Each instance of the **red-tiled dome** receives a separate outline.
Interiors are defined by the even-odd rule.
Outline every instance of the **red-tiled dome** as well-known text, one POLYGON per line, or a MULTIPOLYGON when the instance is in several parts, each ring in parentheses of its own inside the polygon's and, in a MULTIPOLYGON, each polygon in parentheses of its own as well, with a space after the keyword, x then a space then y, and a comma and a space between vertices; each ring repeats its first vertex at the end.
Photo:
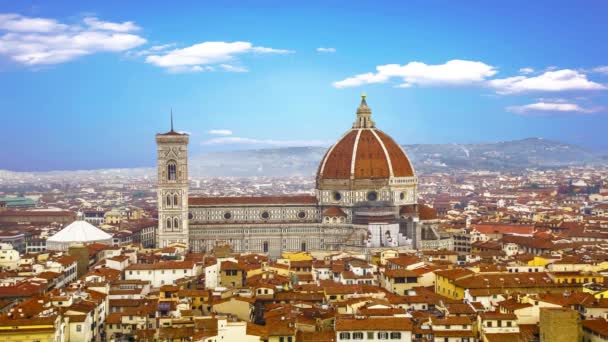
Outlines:
POLYGON ((414 177, 414 171, 410 162, 403 150, 393 139, 383 132, 375 128, 354 128, 327 151, 321 163, 317 176, 318 180, 329 179, 370 179, 396 177, 414 177))
POLYGON ((375 180, 388 179, 394 177, 411 177, 415 175, 411 164, 403 149, 389 136, 376 128, 371 116, 371 111, 366 102, 365 95, 363 95, 361 103, 357 110, 357 117, 352 129, 345 134, 339 141, 328 150, 319 166, 317 177, 317 184, 321 185, 325 180, 341 182, 347 180, 375 180))

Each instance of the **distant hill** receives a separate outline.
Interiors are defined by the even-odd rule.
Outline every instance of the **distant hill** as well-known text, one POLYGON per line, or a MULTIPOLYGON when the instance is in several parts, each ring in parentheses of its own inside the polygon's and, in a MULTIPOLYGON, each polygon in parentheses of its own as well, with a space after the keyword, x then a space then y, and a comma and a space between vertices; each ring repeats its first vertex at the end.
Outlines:
POLYGON ((306 176, 312 175, 316 172, 319 163, 327 149, 319 147, 289 147, 285 148, 248 150, 208 153, 190 157, 190 175, 207 176, 297 176, 306 176))
MULTIPOLYGON (((405 150, 418 173, 439 171, 478 170, 521 170, 527 168, 550 168, 594 164, 608 165, 608 153, 595 152, 578 146, 539 138, 529 138, 520 140, 473 144, 427 144, 405 145, 405 150)), ((264 176, 278 177, 285 176, 311 176, 316 173, 319 163, 327 149, 322 147, 290 147, 280 148, 207 153, 190 156, 190 175, 195 177, 208 176, 231 176, 235 177, 264 176)), ((91 170, 79 171, 27 172, 0 171, 0 185, 2 179, 16 176, 24 180, 67 178, 76 181, 104 178, 120 180, 126 177, 148 178, 152 179, 156 177, 155 167, 144 168, 91 170)))
MULTIPOLYGON (((577 146, 539 138, 528 138, 528 139, 500 142, 472 144, 427 144, 405 145, 405 150, 418 172, 444 171, 470 169, 501 170, 519 170, 527 168, 547 168, 591 164, 608 164, 606 155, 577 146)), ((208 153, 195 156, 190 160, 191 175, 199 176, 277 176, 314 175, 327 148, 315 147, 291 147, 289 148, 266 149, 208 153)))
POLYGON ((580 165, 599 163, 607 164, 606 154, 593 151, 578 146, 540 138, 528 138, 520 140, 488 143, 470 144, 430 144, 405 146, 407 152, 415 166, 421 170, 460 169, 514 170, 528 168, 549 168, 580 165))

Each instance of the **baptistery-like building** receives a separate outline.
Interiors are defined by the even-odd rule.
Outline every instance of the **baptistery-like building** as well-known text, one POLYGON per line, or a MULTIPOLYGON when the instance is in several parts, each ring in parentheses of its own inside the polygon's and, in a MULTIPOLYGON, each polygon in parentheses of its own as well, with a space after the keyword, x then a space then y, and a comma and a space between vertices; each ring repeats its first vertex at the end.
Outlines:
POLYGON ((376 127, 364 95, 356 112, 356 119, 352 126, 326 153, 317 170, 315 195, 248 197, 188 197, 188 164, 187 155, 188 135, 173 130, 156 136, 158 151, 158 202, 159 224, 157 231, 157 247, 166 247, 173 243, 187 244, 190 250, 196 252, 210 251, 217 245, 231 245, 235 252, 255 252, 278 256, 284 251, 333 250, 362 250, 385 248, 413 249, 419 247, 421 235, 418 222, 417 181, 415 171, 404 149, 388 135, 376 127))

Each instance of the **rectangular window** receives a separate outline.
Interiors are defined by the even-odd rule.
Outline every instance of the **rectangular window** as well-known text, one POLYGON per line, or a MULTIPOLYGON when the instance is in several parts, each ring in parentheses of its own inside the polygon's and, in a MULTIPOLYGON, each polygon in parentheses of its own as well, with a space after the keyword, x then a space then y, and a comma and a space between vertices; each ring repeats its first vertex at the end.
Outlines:
POLYGON ((354 332, 352 335, 353 340, 363 340, 364 336, 363 332, 354 332))
POLYGON ((367 339, 370 340, 374 339, 374 333, 372 332, 367 332, 367 339))
POLYGON ((82 330, 82 325, 78 324, 77 326, 76 324, 76 330, 77 332, 81 332, 82 330))
POLYGON ((388 332, 378 332, 377 335, 378 339, 383 340, 384 340, 388 339, 389 335, 388 332))
POLYGON ((401 339, 401 332, 391 332, 390 337, 392 339, 401 339))
POLYGON ((340 340, 349 340, 350 338, 350 333, 348 332, 342 332, 339 334, 340 340))

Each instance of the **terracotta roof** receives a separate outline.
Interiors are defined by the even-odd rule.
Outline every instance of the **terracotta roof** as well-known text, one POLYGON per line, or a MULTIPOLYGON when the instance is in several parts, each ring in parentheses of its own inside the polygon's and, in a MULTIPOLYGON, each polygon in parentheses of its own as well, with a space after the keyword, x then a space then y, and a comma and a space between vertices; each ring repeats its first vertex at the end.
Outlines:
POLYGON ((383 308, 373 309, 367 308, 363 308, 358 310, 358 314, 361 315, 372 317, 378 317, 387 316, 392 317, 396 315, 402 315, 406 314, 406 310, 401 308, 383 308))
POLYGON ((412 255, 400 255, 399 257, 395 258, 391 258, 387 259, 387 263, 402 267, 406 267, 422 262, 422 260, 416 256, 412 255))
POLYGON ((471 228, 483 234, 513 234, 532 235, 534 232, 534 225, 518 225, 502 224, 486 223, 481 224, 472 224, 471 228))
POLYGON ((483 313, 479 313, 479 317, 483 320, 516 320, 517 318, 518 317, 514 314, 505 314, 498 312, 481 312, 483 313))
POLYGON ((332 206, 333 207, 329 207, 323 211, 323 216, 336 217, 336 216, 341 217, 346 217, 347 215, 342 209, 338 207, 332 206))
POLYGON ((215 205, 219 206, 234 205, 300 205, 305 204, 303 205, 317 204, 317 197, 310 195, 295 195, 291 196, 274 196, 252 197, 189 197, 188 202, 189 206, 208 206, 215 205))
MULTIPOLYGON (((53 326, 57 316, 31 318, 12 318, 5 316, 0 318, 0 326, 3 327, 9 326, 11 327, 18 326, 22 327, 24 326, 28 326, 37 325, 35 326, 49 325, 53 326)), ((19 329, 19 331, 23 331, 23 329, 19 329)))
POLYGON ((582 325, 583 329, 591 331, 605 338, 608 337, 608 323, 606 320, 602 319, 594 319, 592 320, 584 320, 582 321, 582 325))
POLYGON ((296 335, 296 341, 303 342, 332 342, 336 341, 336 335, 334 331, 320 331, 310 332, 298 331, 296 335))
POLYGON ((148 270, 169 269, 191 269, 194 267, 194 263, 190 261, 167 261, 163 262, 154 264, 133 264, 128 267, 127 266, 127 270, 148 270))
POLYGON ((431 320, 433 325, 472 325, 473 323, 469 317, 465 316, 448 316, 450 317, 438 318, 431 318, 431 320))
POLYGON ((418 215, 420 220, 432 220, 437 219, 437 213, 435 209, 424 204, 419 204, 418 207, 418 215))
POLYGON ((396 269, 392 270, 386 270, 384 273, 385 276, 389 278, 408 277, 420 277, 420 275, 416 272, 404 269, 396 269))
POLYGON ((0 216, 57 216, 75 216, 74 212, 62 210, 8 210, 0 212, 0 216))
POLYGON ((387 178, 391 176, 391 168, 393 177, 411 177, 415 175, 410 162, 403 150, 394 140, 380 130, 373 128, 351 129, 334 145, 328 151, 321 162, 317 176, 317 180, 328 179, 368 179, 387 178))
POLYGON ((560 283, 554 283, 550 275, 550 274, 542 272, 522 273, 484 273, 474 274, 468 277, 462 277, 453 281, 454 285, 468 289, 478 289, 483 290, 495 288, 505 289, 506 288, 533 288, 564 287, 572 286, 572 284, 560 283))

